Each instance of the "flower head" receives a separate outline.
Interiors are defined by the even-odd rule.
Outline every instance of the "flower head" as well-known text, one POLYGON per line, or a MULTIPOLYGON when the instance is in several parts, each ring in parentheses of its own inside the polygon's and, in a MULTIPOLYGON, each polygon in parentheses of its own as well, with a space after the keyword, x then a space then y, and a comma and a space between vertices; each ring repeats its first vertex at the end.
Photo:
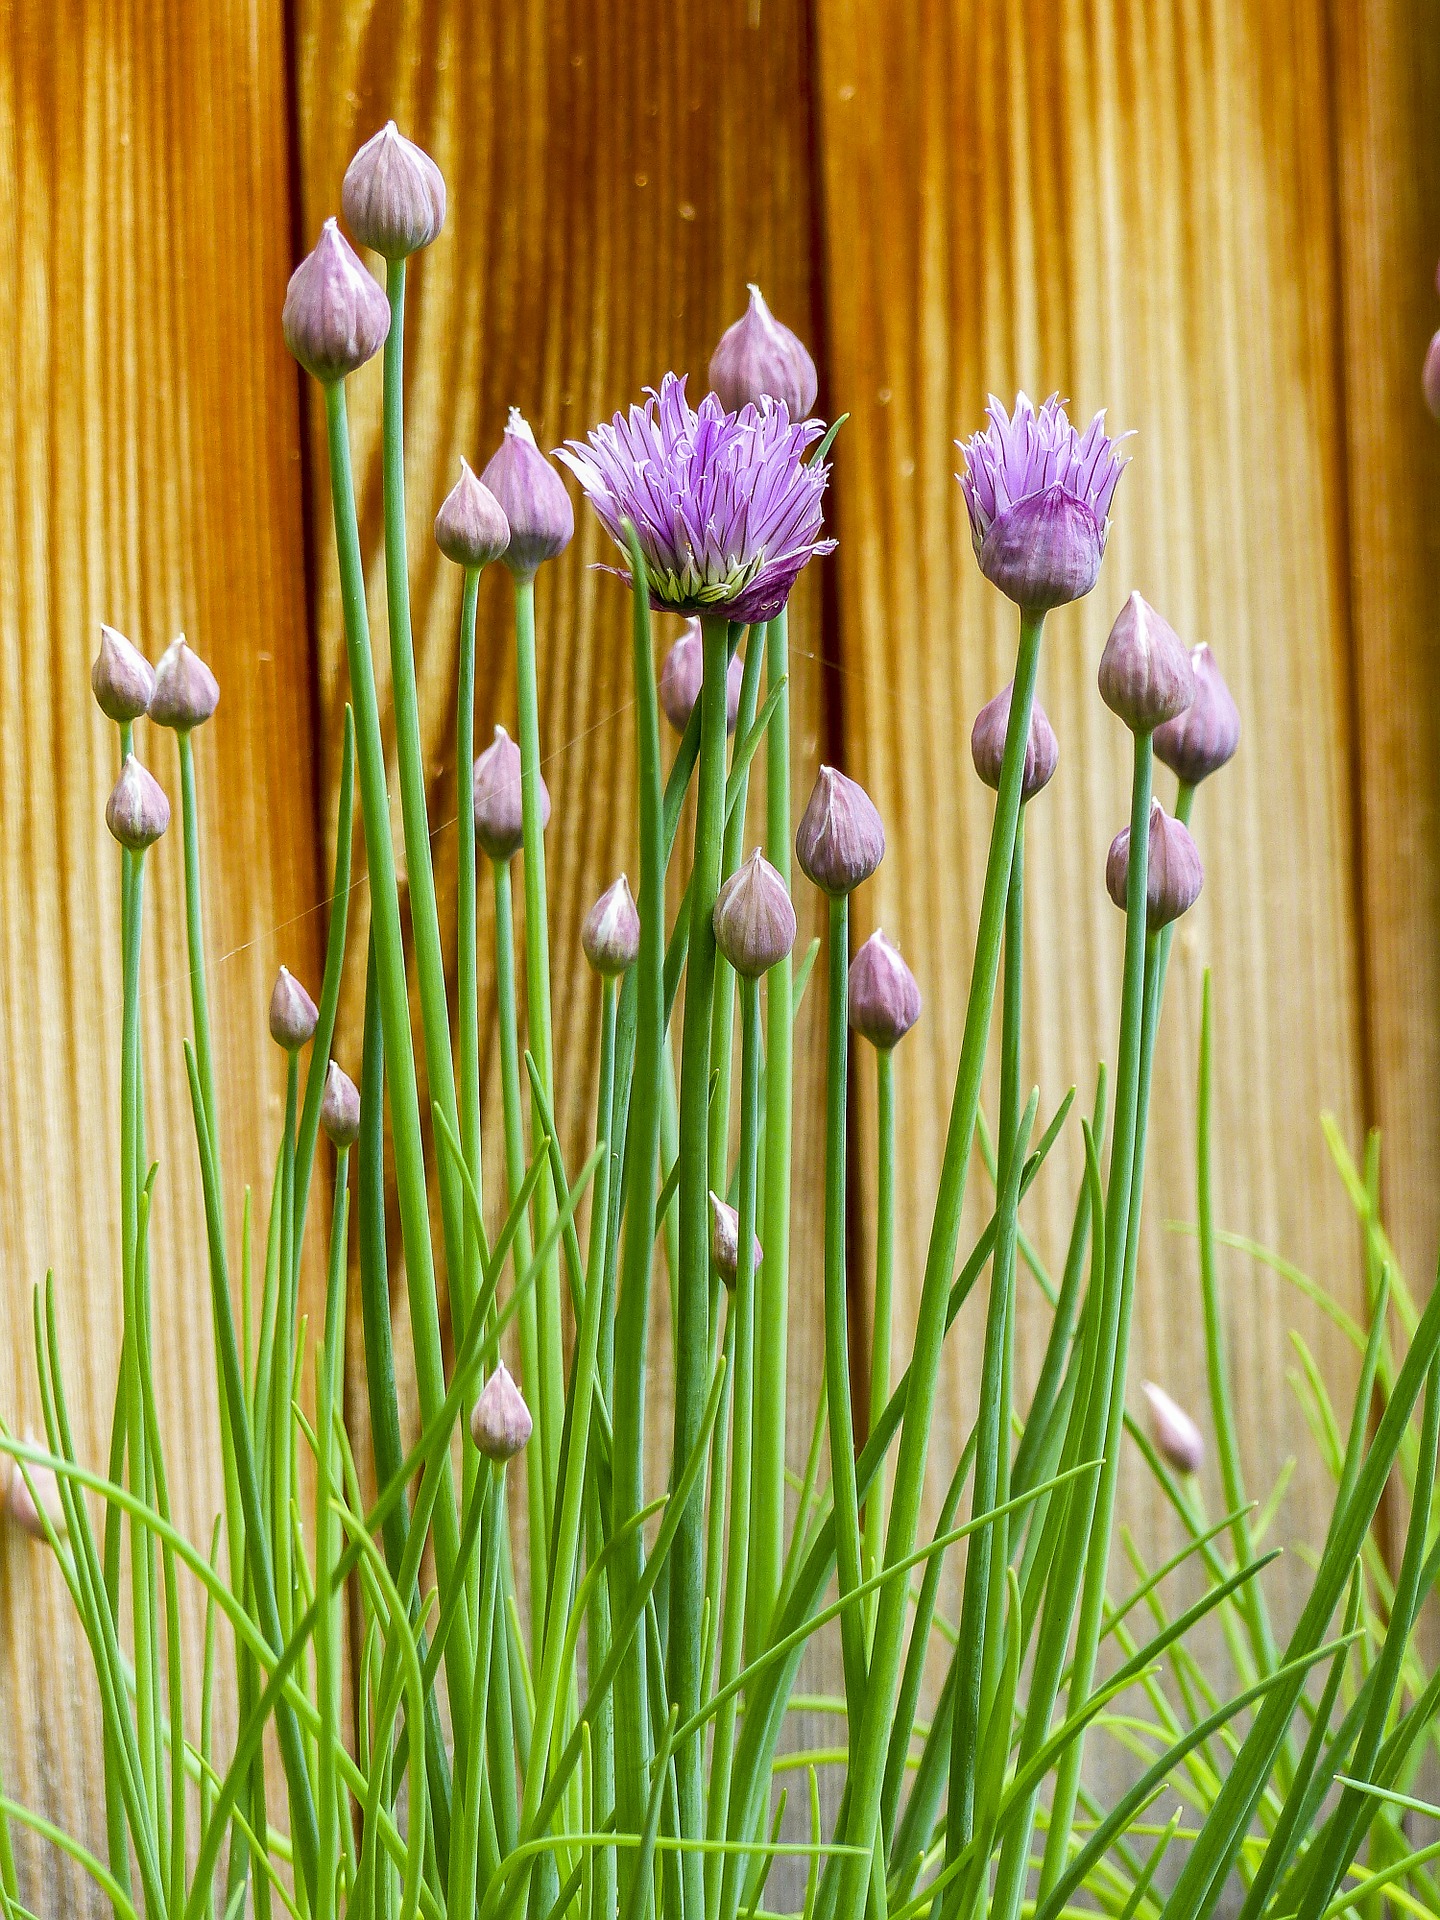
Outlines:
MULTIPOLYGON (((739 1264, 739 1216, 737 1211, 724 1202, 712 1191, 709 1196, 711 1219, 711 1254, 717 1273, 726 1287, 732 1291, 737 1283, 739 1264)), ((752 1236, 752 1275, 762 1262, 763 1252, 758 1236, 752 1236)))
POLYGON ((167 830, 170 819, 169 801, 159 784, 132 754, 126 756, 118 779, 107 802, 105 813, 106 823, 113 837, 129 851, 142 851, 156 842, 167 830))
POLYGON ((533 1421, 519 1388, 502 1360, 489 1377, 472 1410, 470 1422, 471 1437, 481 1454, 495 1463, 504 1463, 525 1448, 533 1430, 533 1421))
POLYGON ((1082 435, 1075 430, 1058 395, 1052 395, 1038 411, 1022 392, 1011 415, 993 395, 987 409, 990 427, 959 444, 966 465, 961 480, 978 561, 985 577, 1023 608, 1035 613, 1083 597, 1095 584, 1108 536, 1110 505, 1126 461, 1104 429, 1104 413, 1098 413, 1082 435))
POLYGON ((447 558, 468 569, 482 569, 504 554, 510 542, 510 526, 500 503, 461 456, 460 477, 440 507, 433 526, 436 543, 447 558))
POLYGON ((136 647, 115 628, 102 623, 100 647, 92 667, 92 688, 98 705, 106 716, 121 724, 130 722, 146 714, 155 689, 155 671, 136 647))
POLYGON ((587 960, 593 969, 602 976, 613 977, 624 973, 638 958, 641 934, 638 912, 626 875, 622 874, 595 902, 582 923, 581 944, 587 960))
MULTIPOLYGON (((502 726, 496 725, 493 743, 476 758, 472 773, 472 805, 475 836, 483 852, 494 863, 507 863, 523 845, 523 800, 521 751, 502 726)), ((552 804, 546 784, 538 774, 541 827, 548 825, 552 804)))
MULTIPOLYGON (((39 1463, 26 1463, 23 1469, 18 1459, 9 1457, 4 1489, 4 1506, 11 1522, 32 1539, 44 1543, 49 1539, 46 1522, 59 1539, 67 1537, 68 1524, 57 1474, 53 1468, 39 1463)), ((26 1446, 38 1445, 33 1432, 27 1428, 24 1437, 26 1446)))
POLYGON ((388 259, 401 259, 430 244, 439 233, 446 215, 446 189, 438 165, 418 146, 401 135, 392 119, 360 147, 347 167, 342 188, 342 210, 359 240, 388 259))
MULTIPOLYGON (((683 734, 702 690, 703 676, 703 640, 700 621, 697 616, 688 621, 683 632, 667 652, 659 677, 658 696, 661 707, 674 730, 683 734)), ((737 723, 743 678, 744 662, 738 648, 731 656, 727 673, 726 706, 727 732, 732 733, 737 723)))
MULTIPOLYGON (((995 790, 999 788, 1013 692, 1013 680, 978 713, 972 729, 971 740, 972 762, 983 783, 995 790)), ((1058 765, 1058 742, 1047 716, 1037 700, 1032 700, 1030 728, 1026 744, 1021 797, 1027 803, 1049 783, 1058 765)))
POLYGON ((758 847, 722 884, 711 918, 719 952, 741 976, 752 979, 760 977, 792 951, 797 929, 795 913, 783 878, 758 847))
POLYGON ((305 987, 282 965, 277 975, 269 1005, 268 1017, 270 1033, 274 1042, 288 1052, 294 1052, 307 1043, 314 1034, 319 1018, 318 1008, 305 987))
POLYGON ((220 695, 218 683, 211 669, 188 645, 182 633, 169 646, 155 669, 154 686, 148 712, 153 722, 179 732, 187 732, 205 723, 215 711, 220 695))
POLYGON ((573 470, 610 537, 624 550, 623 521, 634 522, 654 607, 688 613, 725 613, 731 620, 758 623, 778 614, 808 559, 832 550, 834 541, 821 539, 821 503, 829 467, 806 464, 804 454, 825 430, 819 421, 793 422, 784 403, 767 402, 728 414, 719 398, 709 393, 695 409, 686 400, 684 378, 668 373, 644 403, 591 430, 588 443, 572 442, 557 455, 573 470))
POLYGON ((1193 1418, 1163 1389, 1149 1381, 1143 1383, 1143 1390, 1150 1408, 1152 1433, 1157 1450, 1171 1467, 1188 1476, 1198 1473, 1204 1461, 1204 1439, 1193 1418))
POLYGON ((378 351, 388 335, 391 315, 387 297, 341 234, 333 217, 325 222, 315 248, 295 269, 289 281, 282 316, 282 329, 290 353, 316 378, 327 386, 355 371, 378 351))
POLYGON ((826 894, 836 897, 850 893, 874 873, 885 853, 884 828, 877 809, 861 785, 835 769, 822 764, 795 836, 796 857, 806 876, 826 894))
POLYGON ((848 1016, 850 1027, 882 1051, 891 1051, 918 1020, 921 1010, 921 996, 913 974, 896 947, 878 929, 861 947, 850 964, 848 980, 848 1016))
POLYGON ((1196 690, 1188 709, 1157 727, 1152 740, 1156 756, 1184 782, 1194 786, 1227 763, 1239 748, 1240 720, 1237 706, 1208 646, 1202 643, 1193 648, 1190 655, 1196 690))
POLYGON ((757 285, 749 285, 750 303, 746 314, 727 329, 711 357, 708 370, 709 385, 728 411, 738 413, 746 403, 759 404, 764 397, 784 404, 792 419, 803 419, 814 410, 819 381, 813 358, 796 334, 773 317, 757 285))
POLYGON ((354 1083, 333 1059, 328 1063, 320 1111, 320 1123, 327 1136, 337 1148, 349 1148, 359 1137, 361 1113, 359 1092, 354 1083))
POLYGON ((558 474, 538 448, 531 427, 518 409, 511 407, 501 444, 488 463, 480 479, 504 512, 510 533, 501 559, 515 578, 523 582, 532 581, 541 564, 562 552, 574 535, 574 518, 571 500, 558 474))
MULTIPOLYGON (((1152 799, 1148 836, 1146 921, 1152 934, 1183 915, 1198 898, 1203 886, 1203 868, 1193 839, 1183 823, 1168 815, 1158 799, 1152 799)), ((1130 830, 1127 826, 1114 838, 1107 857, 1106 884, 1112 901, 1123 912, 1128 906, 1130 830)))

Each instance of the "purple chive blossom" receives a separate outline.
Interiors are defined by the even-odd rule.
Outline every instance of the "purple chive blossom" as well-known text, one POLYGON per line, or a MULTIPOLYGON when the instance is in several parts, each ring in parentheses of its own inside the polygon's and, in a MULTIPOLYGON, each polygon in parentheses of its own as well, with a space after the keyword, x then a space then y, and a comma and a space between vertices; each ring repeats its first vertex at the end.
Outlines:
POLYGON ((692 409, 685 396, 685 378, 667 373, 657 394, 591 431, 588 443, 571 442, 557 454, 575 473, 609 535, 625 551, 622 523, 628 518, 635 524, 654 607, 691 614, 722 613, 734 621, 758 623, 778 614, 807 560, 833 550, 834 541, 821 538, 821 503, 829 467, 806 465, 805 452, 825 431, 820 420, 792 422, 783 403, 747 405, 730 415, 713 393, 692 409))
POLYGON ((1104 413, 1097 414, 1082 435, 1074 429, 1058 396, 1052 395, 1038 411, 1022 392, 1011 415, 993 395, 987 409, 990 427, 959 444, 966 464, 961 484, 969 514, 974 545, 982 574, 1024 609, 1037 612, 1080 598, 1095 585, 1108 534, 1110 505, 1126 461, 1104 429, 1104 413))

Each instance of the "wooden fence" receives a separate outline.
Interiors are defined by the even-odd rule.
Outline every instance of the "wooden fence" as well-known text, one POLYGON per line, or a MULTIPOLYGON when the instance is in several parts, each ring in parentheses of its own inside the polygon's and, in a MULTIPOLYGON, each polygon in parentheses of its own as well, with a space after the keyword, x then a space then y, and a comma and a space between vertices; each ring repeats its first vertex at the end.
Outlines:
MULTIPOLYGON (((989 808, 968 767, 969 720, 1008 674, 1009 620, 972 565, 951 441, 978 423, 987 392, 1060 390, 1137 433, 1097 594, 1052 622, 1040 691, 1062 742, 1061 774, 1031 823, 1030 1059, 1047 1107, 1115 1047, 1120 925, 1100 886, 1104 850, 1126 807, 1122 736, 1093 693, 1102 634, 1132 584, 1217 653, 1244 712, 1243 752, 1198 808, 1208 887, 1177 945, 1157 1085, 1135 1367, 1194 1400, 1202 1363, 1189 1218, 1200 970, 1213 966, 1219 1027, 1217 1159, 1223 1221, 1280 1249, 1353 1307, 1361 1285, 1353 1219, 1320 1137, 1324 1109, 1352 1147, 1383 1126, 1385 1207, 1413 1280, 1435 1256, 1440 1145, 1440 436, 1417 392, 1440 242, 1440 6, 1433 0, 583 0, 44 0, 0 0, 0 343, 0 1275, 0 1413, 35 1420, 30 1289, 54 1266, 71 1387, 89 1457, 102 1460, 118 1318, 116 862, 101 819, 114 748, 85 682, 102 617, 156 653, 182 627, 220 676, 222 709, 198 746, 208 838, 207 908, 226 1169, 264 1195, 283 1082, 263 1021, 275 965, 319 973, 344 672, 319 413, 282 348, 278 320, 287 271, 333 209, 349 152, 389 115, 437 156, 451 189, 446 234, 415 271, 407 375, 417 650, 441 885, 451 917, 457 804, 452 757, 457 581, 428 544, 428 523, 463 454, 485 458, 514 402, 550 446, 626 402, 671 365, 702 378, 709 347, 754 280, 817 351, 824 411, 847 411, 830 507, 841 547, 804 581, 795 609, 796 790, 823 753, 866 781, 887 819, 891 850, 861 909, 903 944, 926 994, 924 1023, 902 1052, 901 1302, 914 1299, 959 1032, 989 808)), ((588 901, 633 854, 624 608, 584 514, 577 541, 541 581, 541 663, 557 955, 569 956, 588 901)), ((154 859, 146 1063, 161 1183, 155 1240, 157 1355, 188 1529, 205 1539, 219 1498, 206 1282, 179 1039, 188 1027, 179 836, 154 859)), ((97 1738, 87 1662, 55 1567, 12 1535, 0 1542, 0 1759, 8 1788, 98 1837, 97 1738)), ((1237 1255, 1225 1267, 1244 1443, 1260 1485, 1300 1454, 1280 1536, 1313 1536, 1327 1491, 1284 1378, 1298 1324, 1338 1388, 1349 1366, 1340 1338, 1275 1277, 1237 1255)), ((817 1219, 822 1077, 812 1025, 801 1032, 792 1401, 809 1413, 820 1366, 817 1219)), ((563 967, 555 1012, 568 1141, 587 1126, 593 1000, 580 968, 563 967)), ((484 587, 478 727, 513 715, 506 594, 484 587)), ((353 407, 366 555, 379 554, 378 380, 360 379, 353 407)), ((951 1456, 973 1391, 973 1327, 960 1323, 936 1455, 951 1456)), ((1065 1229, 1075 1157, 1037 1188, 1029 1227, 1052 1254, 1065 1229)), ((359 966, 348 984, 336 1052, 357 1061, 359 966)), ((80 1911, 80 1887, 47 1865, 43 1912, 80 1911)), ((863 1181, 853 1237, 861 1338, 867 1241, 863 1181)), ((161 736, 151 762, 173 788, 173 747, 161 736)), ((1159 1524, 1138 1478, 1127 1511, 1159 1524)), ((860 1139, 872 1094, 859 1062, 860 1139)), ((1021 1325, 1032 1362, 1040 1312, 1021 1325)))

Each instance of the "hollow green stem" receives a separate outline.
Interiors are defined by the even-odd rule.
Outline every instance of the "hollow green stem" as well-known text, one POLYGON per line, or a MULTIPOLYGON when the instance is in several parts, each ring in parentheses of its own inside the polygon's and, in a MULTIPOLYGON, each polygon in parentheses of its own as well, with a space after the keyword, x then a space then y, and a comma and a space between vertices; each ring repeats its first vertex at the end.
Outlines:
MULTIPOLYGON (((610 1214, 609 1193, 618 1167, 613 1134, 614 1067, 617 989, 614 979, 602 980, 600 1065, 596 1107, 596 1143, 605 1142, 607 1150, 595 1174, 586 1272, 588 1284, 602 1286, 598 1374, 601 1401, 613 1408, 615 1348, 614 1302, 615 1274, 607 1243, 610 1214)), ((613 1691, 598 1705, 593 1728, 592 1820, 597 1826, 613 1814, 615 1802, 615 1736, 613 1691)), ((609 1651, 611 1627, 609 1572, 602 1572, 595 1584, 588 1615, 587 1652, 589 1665, 598 1671, 609 1651)), ((617 1862, 614 1848, 599 1848, 592 1863, 591 1910, 609 1916, 618 1906, 617 1862)), ((589 1556, 593 1565, 605 1542, 599 1494, 593 1486, 587 1519, 589 1556)))
MULTIPOLYGON (((690 893, 690 929, 681 1048, 678 1214, 680 1257, 677 1291, 673 1473, 676 1481, 694 1450, 703 1413, 710 1369, 708 1185, 708 1131, 711 1022, 716 954, 712 917, 720 877, 726 770, 726 695, 728 622, 707 616, 702 628, 704 658, 694 857, 690 893)), ((697 1504, 683 1515, 672 1552, 668 1652, 670 1695, 685 1722, 700 1704, 705 1517, 697 1504)), ((698 1734, 676 1744, 675 1761, 682 1834, 693 1841, 702 1838, 701 1744, 698 1734)), ((703 1897, 703 1856, 687 1850, 681 1863, 687 1913, 700 1914, 703 1897)))
MULTIPOLYGON (((788 954, 766 977, 766 1068, 763 1262, 757 1281, 756 1320, 757 1348, 754 1420, 755 1445, 746 1649, 752 1659, 764 1642, 780 1587, 784 1559, 788 1305, 792 1117, 793 961, 788 954)), ((790 723, 788 679, 788 613, 783 609, 766 628, 766 680, 774 704, 766 735, 766 855, 789 888, 791 873, 790 723)))
MULTIPOLYGON (((877 1048, 877 1183, 875 1276, 873 1304, 867 1432, 874 1432, 890 1396, 894 1246, 894 1164, 895 1140, 893 1048, 877 1048)), ((878 1568, 883 1553, 887 1475, 883 1466, 866 1501, 863 1543, 863 1566, 867 1577, 878 1568)), ((871 1598, 867 1637, 873 1637, 875 1601, 871 1598)))
MULTIPOLYGON (((460 1100, 460 1138, 473 1184, 482 1200, 484 1192, 481 1161, 480 1077, 476 925, 477 861, 469 800, 474 747, 474 707, 476 620, 480 570, 466 569, 460 621, 460 642, 457 699, 457 788, 460 802, 457 877, 457 973, 460 1100)), ((473 1297, 461 1309, 466 1319, 473 1297)), ((479 1260, 477 1247, 469 1257, 479 1260)))

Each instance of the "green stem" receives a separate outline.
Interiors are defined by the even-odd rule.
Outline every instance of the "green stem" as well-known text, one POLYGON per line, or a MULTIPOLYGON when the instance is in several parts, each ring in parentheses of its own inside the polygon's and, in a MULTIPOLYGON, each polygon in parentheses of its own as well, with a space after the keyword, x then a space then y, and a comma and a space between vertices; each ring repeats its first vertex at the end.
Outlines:
MULTIPOLYGON (((894 1246, 894 1166, 895 1136, 893 1048, 877 1048, 877 1185, 875 1283, 872 1316, 871 1357, 867 1432, 874 1432, 890 1396, 894 1246)), ((883 1552, 887 1474, 883 1467, 867 1500, 864 1529, 863 1563, 867 1577, 879 1568, 883 1552)), ((869 1611, 868 1635, 873 1637, 875 1610, 873 1599, 869 1611)))
MULTIPOLYGON (((541 793, 541 773, 533 579, 515 581, 518 734, 521 753, 528 1038, 546 1099, 554 1104, 548 909, 541 793)), ((553 1510, 558 1475, 565 1392, 561 1316, 560 1255, 557 1247, 535 1286, 538 1341, 537 1422, 549 1512, 553 1510)), ((550 1184, 542 1180, 535 1195, 535 1231, 537 1244, 543 1241, 554 1212, 550 1184)), ((538 1147, 538 1122, 532 1112, 532 1138, 538 1147)))
POLYGON ((318 1739, 317 1806, 320 1834, 315 1920, 334 1920, 340 1844, 335 1755, 341 1736, 342 1651, 345 1604, 343 1591, 330 1597, 331 1570, 338 1555, 338 1526, 330 1505, 336 1491, 334 1419, 342 1404, 346 1309, 348 1190, 346 1148, 337 1153, 324 1338, 317 1369, 315 1587, 319 1602, 315 1633, 317 1692, 321 1723, 318 1739))
MULTIPOLYGON (((754 1417, 755 1447, 746 1651, 752 1659, 764 1643, 779 1590, 784 1559, 788 1312, 792 1116, 793 960, 789 954, 766 975, 765 1225, 765 1256, 757 1281, 757 1357, 754 1417)), ((783 609, 766 629, 766 676, 768 690, 780 689, 766 732, 766 855, 789 889, 791 870, 790 727, 788 676, 788 613, 783 609)))
POLYGON ((298 1098, 298 1053, 287 1051, 286 1100, 281 1148, 279 1274, 269 1407, 271 1423, 271 1519, 276 1589, 282 1633, 288 1639, 293 1622, 293 1602, 290 1509, 293 1450, 292 1384, 295 1352, 296 1302, 293 1287, 295 1264, 292 1242, 295 1132, 298 1098))
MULTIPOLYGON (((396 1181, 421 1417, 426 1425, 436 1417, 445 1397, 445 1373, 429 1215, 422 1133, 383 748, 371 655, 343 381, 325 388, 332 500, 349 668, 356 721, 357 753, 385 1054, 388 1064, 396 1181)), ((435 1556, 441 1604, 445 1603, 458 1548, 458 1523, 449 1461, 442 1463, 443 1484, 435 1507, 435 1556)), ((446 1656, 452 1717, 468 1705, 471 1653, 468 1622, 458 1618, 446 1656)))
MULTIPOLYGON (((460 651, 457 704, 457 782, 460 818, 457 876, 457 978, 460 1075, 460 1140, 476 1192, 483 1202, 484 1187, 482 1179, 476 923, 477 863, 469 800, 474 749, 474 703, 476 623, 480 570, 466 569, 460 624, 460 651)), ((478 1248, 469 1248, 469 1258, 478 1258, 478 1248)))
MULTIPOLYGON (((617 988, 614 978, 602 980, 600 1065, 596 1109, 596 1141, 608 1147, 595 1175, 586 1271, 587 1284, 604 1288, 601 1315, 598 1372, 601 1400, 613 1408, 615 1345, 614 1268, 608 1253, 609 1193, 617 1166, 613 1133, 614 1066, 617 988)), ((592 1809, 597 1828, 615 1812, 615 1740, 614 1695, 611 1691, 600 1704, 594 1719, 592 1809)), ((609 1651, 611 1635, 611 1603, 608 1573, 596 1582, 590 1605, 587 1629, 587 1665, 597 1672, 609 1651)), ((606 1916, 617 1910, 618 1896, 616 1850, 607 1846, 598 1850, 592 1865, 592 1910, 606 1916)), ((592 1486, 588 1515, 588 1549, 592 1563, 604 1545, 605 1529, 598 1490, 592 1486)))
MULTIPOLYGON (((1000 941, 1019 814, 1024 761, 1039 660, 1043 614, 1022 614, 1012 703, 988 858, 961 1052, 920 1299, 906 1405, 895 1472, 895 1492, 886 1540, 886 1566, 905 1559, 914 1547, 946 1317, 998 971, 1000 941)), ((858 1737, 852 1735, 851 1806, 846 1835, 864 1854, 842 1857, 839 1912, 843 1920, 860 1920, 870 1883, 870 1853, 877 1824, 893 1707, 904 1647, 909 1583, 897 1577, 881 1589, 870 1672, 858 1737)))
MULTIPOLYGON (((752 1406, 756 1270, 754 1256, 757 1203, 761 1056, 759 982, 748 978, 740 982, 742 1022, 740 1176, 739 1190, 729 1524, 719 1676, 720 1689, 732 1684, 742 1667, 750 1530, 752 1459, 752 1406)), ((721 1708, 714 1733, 708 1836, 712 1842, 743 1836, 728 1833, 730 1777, 739 1696, 733 1694, 721 1708)), ((724 1856, 717 1851, 706 1856, 706 1913, 716 1912, 724 1856)), ((717 1482, 712 1496, 718 1503, 721 1490, 717 1482)))
MULTIPOLYGON (((706 1401, 710 1369, 709 1301, 708 1142, 710 1043, 716 955, 712 917, 720 877, 726 772, 726 682, 728 663, 728 621, 708 616, 703 623, 704 664, 694 857, 690 894, 690 930, 681 1044, 678 1315, 675 1339, 675 1398, 673 1472, 676 1482, 694 1451, 706 1401)), ((671 1699, 687 1722, 699 1706, 704 1582, 704 1516, 698 1503, 683 1515, 672 1550, 668 1661, 671 1699)), ((702 1837, 701 1741, 697 1732, 676 1746, 675 1757, 682 1835, 694 1842, 702 1837)), ((703 1855, 687 1849, 681 1863, 687 1913, 701 1914, 703 1898, 703 1855)))

